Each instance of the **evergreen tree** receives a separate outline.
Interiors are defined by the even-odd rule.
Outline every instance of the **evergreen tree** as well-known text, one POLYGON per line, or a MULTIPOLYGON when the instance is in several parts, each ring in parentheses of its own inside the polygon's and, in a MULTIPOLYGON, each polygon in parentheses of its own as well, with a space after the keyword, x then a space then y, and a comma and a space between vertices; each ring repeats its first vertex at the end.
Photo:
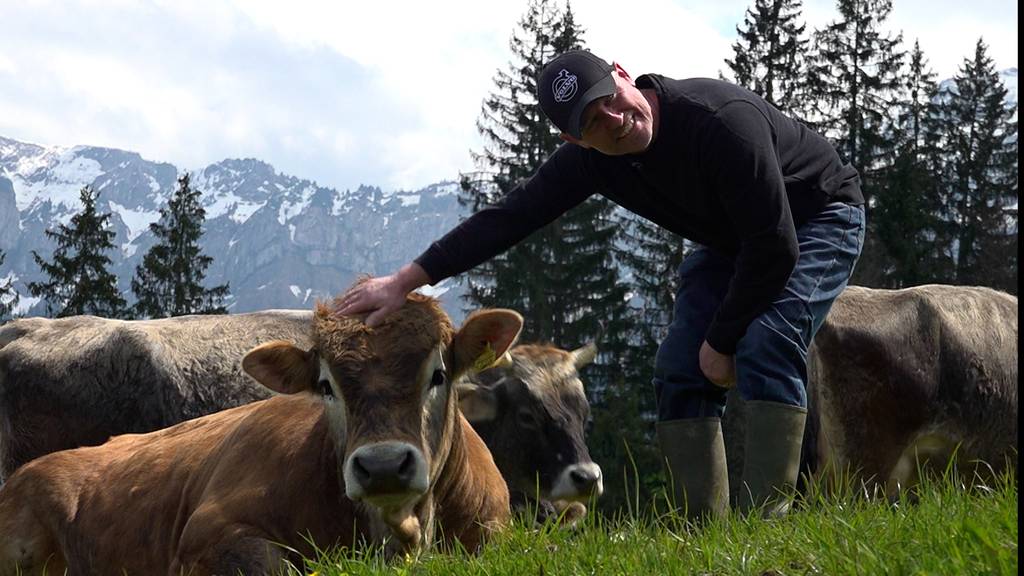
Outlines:
POLYGON ((735 27, 740 39, 733 43, 734 59, 725 61, 733 72, 735 82, 757 93, 782 111, 799 115, 800 94, 805 77, 805 53, 809 40, 804 37, 805 25, 799 22, 802 4, 801 0, 755 0, 754 5, 746 11, 743 28, 735 27))
MULTIPOLYGON (((468 272, 468 299, 475 307, 502 306, 520 310, 525 319, 522 341, 548 341, 567 349, 581 345, 602 333, 597 361, 583 371, 595 423, 603 420, 616 395, 639 383, 649 395, 649 382, 627 382, 623 372, 632 330, 625 285, 620 278, 614 252, 618 229, 612 203, 595 196, 505 252, 468 272)), ((531 175, 561 143, 557 131, 544 116, 536 100, 536 81, 544 64, 557 54, 582 47, 582 29, 576 24, 570 5, 563 10, 552 0, 531 0, 509 44, 515 61, 495 75, 495 89, 484 101, 478 127, 485 140, 482 151, 473 155, 480 171, 462 177, 461 201, 476 210, 497 204, 517 183, 531 175)), ((629 465, 623 456, 622 430, 643 428, 639 412, 624 415, 609 429, 595 427, 594 434, 606 431, 615 436, 606 443, 591 437, 592 456, 607 472, 629 465)), ((622 475, 610 472, 608 495, 624 493, 614 482, 622 475)), ((614 498, 601 504, 614 507, 614 498)))
POLYGON ((82 211, 73 216, 69 225, 59 224, 56 231, 46 230, 46 236, 58 242, 51 262, 47 262, 33 250, 33 258, 50 280, 43 282, 29 282, 28 287, 32 296, 45 298, 48 315, 62 317, 74 315, 89 314, 111 318, 122 317, 126 311, 126 303, 118 291, 116 277, 108 271, 111 261, 105 253, 114 248, 113 241, 115 233, 107 228, 111 213, 98 213, 95 205, 100 193, 87 186, 80 191, 82 211))
POLYGON ((895 153, 893 163, 884 171, 876 192, 876 204, 873 214, 873 230, 884 249, 884 266, 879 275, 879 283, 884 287, 897 288, 931 282, 948 281, 949 262, 935 242, 944 229, 937 190, 942 152, 938 146, 939 128, 937 106, 938 86, 919 45, 916 41, 903 77, 904 96, 897 105, 896 121, 892 128, 895 153))
MULTIPOLYGON (((19 295, 13 287, 13 283, 12 279, 8 278, 0 281, 0 321, 6 320, 20 300, 19 295)), ((7 255, 0 249, 0 265, 1 267, 7 255)))
POLYGON ((1018 199, 1017 176, 1018 161, 1016 107, 1007 103, 1007 88, 1003 86, 983 41, 979 38, 973 58, 965 59, 953 82, 953 88, 943 95, 940 106, 943 146, 947 153, 945 179, 942 190, 943 210, 949 224, 948 234, 938 239, 948 248, 955 270, 954 281, 959 284, 987 285, 1015 292, 1017 276, 1016 207, 1018 199))
POLYGON ((159 318, 192 314, 214 314, 227 312, 222 303, 229 289, 227 284, 208 289, 203 286, 206 270, 212 261, 212 257, 202 254, 199 244, 206 213, 200 202, 201 192, 190 185, 189 173, 178 178, 178 186, 167 207, 161 209, 159 220, 149 226, 158 241, 146 254, 130 284, 137 298, 135 310, 140 317, 159 318))
POLYGON ((842 157, 860 171, 863 191, 870 213, 878 173, 887 167, 894 145, 887 137, 887 126, 894 104, 901 90, 899 74, 903 55, 899 50, 901 35, 894 38, 882 35, 880 28, 891 12, 891 0, 837 0, 837 7, 841 18, 814 34, 815 44, 808 71, 809 104, 811 108, 808 119, 813 126, 832 140, 842 157))

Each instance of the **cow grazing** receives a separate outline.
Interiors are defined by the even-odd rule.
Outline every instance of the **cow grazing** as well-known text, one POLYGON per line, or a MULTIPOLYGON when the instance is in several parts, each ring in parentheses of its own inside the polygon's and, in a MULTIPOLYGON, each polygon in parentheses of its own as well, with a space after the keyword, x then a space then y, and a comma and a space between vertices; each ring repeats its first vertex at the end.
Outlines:
POLYGON ((986 288, 938 285, 928 285, 899 290, 881 290, 850 286, 839 296, 811 348, 809 366, 809 418, 804 447, 810 470, 828 474, 853 472, 868 483, 871 490, 885 490, 891 498, 900 488, 915 484, 919 461, 926 465, 929 460, 943 467, 955 453, 960 469, 968 474, 1017 469, 1018 364, 1017 297, 986 288))
POLYGON ((282 395, 193 420, 150 434, 117 436, 103 445, 53 453, 24 465, 0 489, 0 574, 61 572, 66 566, 70 574, 263 574, 277 570, 293 550, 307 556, 332 545, 378 544, 388 537, 388 550, 395 553, 431 544, 437 533, 446 545, 460 543, 471 550, 509 518, 508 491, 485 445, 459 412, 452 382, 465 371, 485 368, 506 351, 521 330, 522 318, 512 311, 492 310, 472 314, 457 333, 434 300, 414 294, 399 311, 373 330, 354 318, 334 318, 327 306, 317 308, 312 348, 307 350, 279 340, 249 351, 242 363, 247 374, 282 395))
POLYGON ((546 508, 549 502, 584 502, 603 493, 603 480, 600 467, 591 460, 584 438, 585 425, 589 414, 589 407, 578 371, 594 359, 597 351, 593 343, 571 352, 548 345, 519 345, 511 350, 507 362, 487 371, 463 380, 458 385, 460 405, 465 416, 487 444, 508 485, 514 508, 524 508, 538 497, 546 508))
POLYGON ((270 391, 253 383, 241 370, 240 359, 249 349, 272 340, 287 340, 307 349, 311 344, 311 311, 271 311, 219 316, 186 316, 160 320, 126 321, 81 316, 59 319, 29 318, 12 321, 0 327, 0 482, 27 461, 53 451, 103 443, 112 435, 153 431, 197 417, 269 397, 270 391))

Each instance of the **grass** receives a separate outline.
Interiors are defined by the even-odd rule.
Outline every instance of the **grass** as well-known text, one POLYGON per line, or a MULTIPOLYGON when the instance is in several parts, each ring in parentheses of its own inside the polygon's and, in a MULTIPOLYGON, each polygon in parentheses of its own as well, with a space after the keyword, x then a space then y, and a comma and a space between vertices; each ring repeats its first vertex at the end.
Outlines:
POLYGON ((323 554, 300 569, 288 570, 288 575, 349 576, 379 574, 394 576, 465 575, 617 575, 734 574, 763 576, 818 575, 1018 574, 1017 484, 1015 478, 1001 478, 987 487, 965 490, 949 477, 943 480, 924 480, 913 495, 895 503, 860 497, 848 490, 836 496, 811 495, 786 517, 771 520, 735 515, 697 527, 687 524, 674 514, 626 515, 613 519, 592 515, 573 531, 549 525, 536 529, 518 523, 489 543, 479 555, 429 553, 388 562, 375 552, 323 554))

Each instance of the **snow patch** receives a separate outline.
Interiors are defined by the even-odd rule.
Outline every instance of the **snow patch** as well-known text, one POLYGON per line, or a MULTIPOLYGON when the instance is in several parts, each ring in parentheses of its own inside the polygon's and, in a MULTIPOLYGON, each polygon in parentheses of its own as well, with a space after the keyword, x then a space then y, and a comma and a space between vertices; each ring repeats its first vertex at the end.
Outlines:
POLYGON ((160 217, 159 211, 153 211, 137 209, 131 209, 112 201, 108 201, 108 205, 111 211, 118 214, 124 223, 128 228, 128 243, 133 241, 149 229, 149 225, 158 221, 160 217))
POLYGON ((316 191, 315 187, 311 185, 307 185, 300 193, 301 200, 294 202, 282 202, 278 216, 278 222, 283 225, 289 220, 295 216, 301 214, 309 204, 311 197, 316 191))
MULTIPOLYGON (((37 204, 48 200, 57 205, 61 205, 76 211, 81 207, 79 198, 81 189, 85 186, 91 184, 96 178, 104 173, 99 163, 94 160, 76 156, 73 150, 62 153, 48 170, 48 177, 40 181, 29 181, 26 177, 32 173, 23 171, 21 161, 12 180, 15 189, 16 205, 19 211, 24 211, 37 204)), ((49 163, 44 161, 39 167, 46 167, 49 163)))
POLYGON ((240 224, 244 223, 258 210, 264 206, 267 202, 254 202, 243 199, 232 192, 228 191, 218 193, 208 196, 204 204, 207 219, 213 219, 227 214, 233 221, 240 224))
POLYGON ((312 288, 307 288, 304 293, 300 287, 296 285, 290 285, 289 288, 293 295, 294 296, 301 299, 303 304, 307 302, 312 292, 312 288))
POLYGON ((121 244, 121 250, 124 257, 126 259, 130 258, 137 252, 138 246, 130 243, 121 244))
POLYGON ((404 207, 418 205, 421 199, 419 194, 413 195, 402 195, 398 196, 401 201, 401 205, 404 207))
POLYGON ((43 299, 42 297, 35 297, 23 295, 20 295, 20 299, 17 305, 13 309, 11 313, 14 316, 20 316, 28 313, 32 307, 33 307, 43 299))

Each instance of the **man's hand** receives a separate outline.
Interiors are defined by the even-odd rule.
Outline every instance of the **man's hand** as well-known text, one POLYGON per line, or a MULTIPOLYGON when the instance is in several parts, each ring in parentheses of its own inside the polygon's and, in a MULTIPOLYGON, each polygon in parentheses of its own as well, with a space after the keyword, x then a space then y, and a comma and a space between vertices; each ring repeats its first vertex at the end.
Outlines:
POLYGON ((374 327, 380 324, 386 317, 404 304, 407 294, 420 286, 427 284, 430 280, 425 271, 417 263, 410 263, 400 269, 397 273, 383 277, 370 279, 355 286, 342 295, 334 309, 334 315, 343 316, 369 313, 364 322, 368 327, 374 327))
POLYGON ((713 384, 725 388, 731 388, 735 386, 736 381, 734 356, 722 354, 712 348, 707 341, 704 341, 699 352, 699 364, 702 372, 713 384))

